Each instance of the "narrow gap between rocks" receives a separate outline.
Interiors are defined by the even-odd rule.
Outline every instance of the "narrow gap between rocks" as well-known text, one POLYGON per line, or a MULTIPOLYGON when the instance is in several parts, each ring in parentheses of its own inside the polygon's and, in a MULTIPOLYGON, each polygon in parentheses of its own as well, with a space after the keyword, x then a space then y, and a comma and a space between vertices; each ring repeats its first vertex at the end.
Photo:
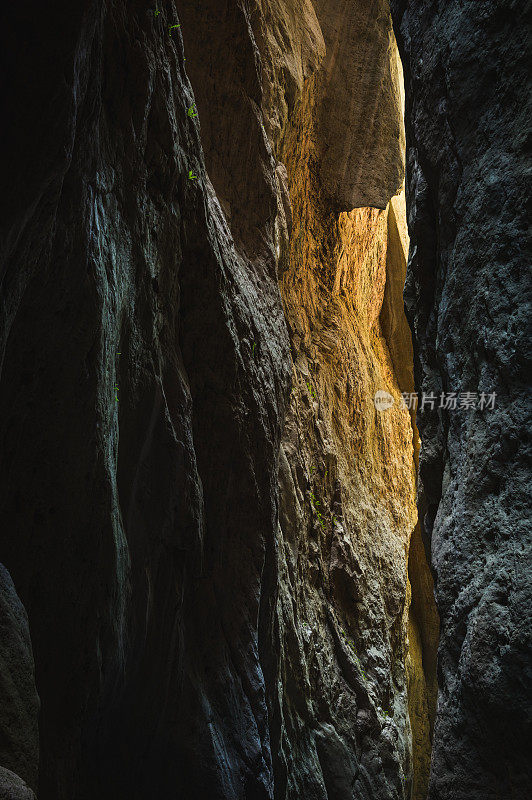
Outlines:
MULTIPOLYGON (((287 98, 286 117, 279 122, 277 112, 245 102, 235 80, 238 64, 214 65, 185 37, 187 63, 199 114, 207 169, 237 247, 259 265, 267 252, 266 240, 256 236, 265 218, 272 219, 280 289, 289 333, 292 364, 292 383, 281 446, 279 474, 280 503, 277 565, 279 623, 284 640, 276 665, 262 663, 271 698, 269 708, 274 734, 272 749, 276 796, 284 798, 286 786, 304 784, 297 762, 297 754, 319 764, 319 780, 327 797, 334 797, 339 789, 337 749, 341 749, 346 786, 364 785, 364 762, 375 763, 361 742, 365 725, 379 727, 381 740, 394 739, 390 754, 401 796, 422 800, 426 797, 436 703, 436 657, 439 628, 431 575, 417 522, 416 479, 419 439, 414 417, 402 400, 414 392, 412 340, 402 304, 408 249, 404 186, 389 202, 384 187, 393 168, 374 142, 372 158, 356 163, 358 186, 356 197, 368 202, 345 212, 337 209, 334 164, 324 163, 322 105, 334 79, 326 61, 287 93, 287 71, 281 71, 279 89, 287 98), (252 206, 249 182, 265 178, 243 170, 242 152, 208 79, 214 67, 218 89, 232 106, 232 114, 246 119, 246 146, 257 161, 276 165, 277 206, 252 206), (301 725, 311 728, 311 737, 301 745, 301 725), (392 405, 376 408, 376 399, 381 393, 392 405), (386 175, 374 175, 376 162, 386 175), (291 756, 285 756, 286 742, 291 742, 291 756), (346 711, 339 717, 335 708, 340 704, 346 711)), ((390 62, 395 103, 404 109, 403 78, 399 55, 391 32, 390 62)), ((327 130, 329 148, 341 159, 343 130, 327 130)), ((193 8, 186 2, 182 9, 185 30, 194 23, 193 8)), ((357 110, 363 120, 377 114, 368 91, 368 107, 357 110)), ((357 135, 367 135, 359 121, 357 135)))
MULTIPOLYGON (((407 795, 414 800, 424 800, 427 792, 437 694, 436 658, 439 627, 431 575, 421 538, 416 509, 416 475, 420 443, 413 409, 410 415, 403 402, 415 408, 411 333, 404 313, 403 294, 409 245, 404 187, 383 210, 366 206, 339 214, 331 207, 319 178, 319 155, 313 145, 314 101, 317 91, 312 79, 306 86, 298 112, 284 140, 280 160, 287 166, 293 223, 288 266, 280 285, 290 332, 293 361, 293 387, 283 446, 291 472, 289 480, 281 473, 281 496, 287 500, 280 517, 284 538, 298 548, 304 546, 307 558, 298 560, 299 580, 295 573, 289 581, 305 634, 330 627, 344 645, 342 656, 355 665, 357 678, 361 679, 356 701, 376 708, 384 728, 390 720, 398 729, 411 727, 412 752, 406 744, 402 754, 407 795), (294 518, 292 507, 300 497, 308 500, 300 519, 294 518), (403 681, 394 677, 405 667, 407 708, 402 708, 403 681), (374 407, 380 392, 393 406, 374 407)), ((314 657, 309 647, 305 659, 312 664, 314 657)))

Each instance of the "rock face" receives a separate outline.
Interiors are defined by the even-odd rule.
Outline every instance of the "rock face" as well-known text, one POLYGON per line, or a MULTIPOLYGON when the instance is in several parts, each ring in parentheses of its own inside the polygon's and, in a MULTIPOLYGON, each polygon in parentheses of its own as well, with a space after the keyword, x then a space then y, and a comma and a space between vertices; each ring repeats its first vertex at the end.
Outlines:
MULTIPOLYGON (((204 15, 195 15, 196 5, 184 4, 188 29, 194 24, 194 35, 185 36, 185 53, 200 116, 209 122, 200 129, 209 171, 234 233, 249 248, 249 212, 237 186, 251 180, 259 185, 265 179, 258 158, 264 146, 276 171, 281 292, 291 337, 292 389, 282 443, 279 472, 280 514, 274 579, 278 599, 271 598, 262 658, 267 690, 275 797, 402 797, 420 778, 420 752, 424 749, 421 782, 426 786, 430 753, 428 694, 420 646, 407 656, 408 597, 407 564, 410 538, 416 522, 413 433, 410 416, 399 404, 400 388, 413 390, 411 341, 401 301, 406 262, 400 230, 405 206, 386 207, 391 196, 400 188, 403 174, 401 98, 389 76, 399 69, 389 14, 372 20, 367 7, 363 21, 379 42, 363 96, 355 91, 356 108, 345 109, 346 91, 330 40, 332 7, 296 8, 288 4, 262 4, 261 13, 249 16, 262 67, 262 102, 260 113, 248 96, 248 78, 235 68, 244 43, 223 56, 206 45, 214 37, 236 43, 247 31, 241 19, 237 37, 226 32, 234 14, 221 15, 207 2, 204 15), (245 149, 228 122, 221 99, 231 98, 249 127, 245 149), (391 391, 396 407, 386 415, 376 412, 372 399, 377 389, 391 391), (372 114, 381 138, 360 138, 363 114, 372 114), (337 129, 323 124, 327 102, 343 110, 337 129), (337 209, 362 202, 385 207, 340 214, 337 209), (371 144, 388 167, 382 172, 366 152, 371 144), (418 706, 407 704, 407 682, 420 699, 418 706), (410 720, 420 739, 411 757, 410 720), (397 136, 382 132, 395 123, 397 136), (223 174, 231 164, 229 187, 223 174), (332 153, 324 170, 324 150, 332 153)), ((359 65, 348 73, 351 94, 361 69, 362 45, 372 48, 371 40, 336 37, 344 52, 340 63, 359 65)), ((417 623, 409 622, 419 640, 417 623)))
POLYGON ((253 262, 238 252, 204 167, 198 120, 186 112, 195 100, 184 66, 183 42, 173 4, 159 4, 160 15, 143 3, 99 2, 81 6, 18 6, 10 11, 3 53, 12 81, 7 88, 6 111, 11 123, 4 146, 6 180, 11 190, 2 210, 2 373, 0 399, 0 558, 8 567, 29 615, 41 701, 39 798, 271 797, 272 774, 265 692, 256 631, 272 586, 273 541, 277 515, 277 467, 283 408, 290 381, 288 341, 276 279, 272 198, 254 204, 258 217, 256 237, 266 245, 253 262))
MULTIPOLYGON (((170 797, 179 800, 426 800, 432 743, 431 799, 526 797, 525 743, 530 732, 526 564, 527 520, 524 299, 524 34, 500 2, 393 3, 394 19, 407 69, 408 191, 412 247, 406 297, 414 341, 402 309, 406 251, 401 68, 385 0, 183 0, 179 4, 92 0, 84 4, 11 3, 1 33, 6 82, 1 243, 0 365, 0 554, 28 614, 41 707, 39 777, 36 783, 34 692, 28 632, 20 639, 24 702, 12 731, 22 759, 7 763, 1 779, 25 793, 18 774, 45 800, 146 800, 170 797), (415 419, 399 400, 412 390, 498 393, 495 410, 429 410, 415 419), (439 712, 435 725, 437 620, 427 556, 430 551, 443 626, 439 657, 439 712), (391 405, 381 411, 373 405, 376 391, 386 392, 391 405)), ((18 609, 9 630, 26 630, 23 614, 8 583, 9 607, 18 609)))
POLYGON ((39 702, 35 687, 34 662, 26 612, 17 594, 10 576, 6 569, 0 564, 0 735, 0 773, 3 769, 7 775, 0 777, 0 788, 3 780, 7 781, 13 771, 35 788, 37 784, 39 755, 38 722, 39 702))
POLYGON ((402 78, 389 9, 388 0, 359 0, 347 3, 342 0, 316 0, 315 4, 326 47, 326 55, 320 75, 320 95, 316 129, 318 167, 324 194, 332 204, 341 210, 350 210, 355 207, 374 206, 385 209, 390 199, 400 189, 404 175, 404 153, 405 141, 401 102, 402 78))
POLYGON ((438 660, 439 694, 429 795, 432 800, 464 800, 526 797, 532 792, 528 748, 531 724, 531 590, 529 557, 532 534, 530 522, 530 405, 527 384, 531 369, 527 324, 530 312, 529 259, 526 235, 527 162, 524 151, 530 140, 530 108, 520 89, 528 81, 527 27, 523 3, 466 2, 393 2, 392 7, 405 70, 407 106, 407 184, 412 242, 406 296, 415 342, 416 388, 426 393, 477 393, 477 407, 425 410, 417 416, 422 443, 420 462, 420 514, 426 546, 431 552, 442 628, 438 660), (479 408, 481 394, 496 393, 495 408, 479 408))
POLYGON ((33 792, 19 776, 7 769, 0 767, 0 800, 35 800, 35 796, 33 792))

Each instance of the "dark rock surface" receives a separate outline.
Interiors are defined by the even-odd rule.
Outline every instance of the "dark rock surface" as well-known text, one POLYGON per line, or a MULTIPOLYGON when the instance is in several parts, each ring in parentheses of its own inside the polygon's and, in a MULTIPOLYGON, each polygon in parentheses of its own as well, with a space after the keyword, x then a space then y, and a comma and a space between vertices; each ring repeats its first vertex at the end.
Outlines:
POLYGON ((35 800, 35 796, 33 792, 21 778, 11 771, 0 766, 0 800, 35 800))
POLYGON ((39 752, 38 725, 39 701, 35 687, 34 662, 26 612, 18 596, 8 571, 0 563, 0 767, 14 771, 32 786, 37 786, 39 752))
POLYGON ((267 204, 255 203, 257 234, 267 244, 252 263, 237 252, 204 168, 198 120, 186 112, 195 100, 184 69, 183 45, 174 4, 127 2, 46 5, 32 2, 11 6, 2 31, 2 56, 10 80, 4 88, 3 170, 9 191, 2 195, 2 269, 0 421, 0 557, 10 571, 29 615, 41 702, 41 754, 39 798, 270 798, 272 777, 264 688, 257 631, 262 606, 275 589, 271 576, 277 496, 276 465, 288 372, 288 342, 277 285, 272 233, 267 204))
POLYGON ((426 547, 431 548, 438 608, 442 622, 438 669, 439 695, 429 796, 433 800, 491 800, 531 796, 529 748, 532 716, 530 547, 532 543, 530 507, 530 242, 527 237, 528 157, 530 138, 530 103, 525 88, 529 79, 530 50, 527 35, 531 3, 464 0, 449 2, 399 2, 392 9, 405 72, 407 107, 407 185, 411 247, 405 298, 414 332, 416 384, 418 391, 438 395, 442 392, 496 393, 495 409, 437 409, 417 414, 422 441, 420 503, 426 547))

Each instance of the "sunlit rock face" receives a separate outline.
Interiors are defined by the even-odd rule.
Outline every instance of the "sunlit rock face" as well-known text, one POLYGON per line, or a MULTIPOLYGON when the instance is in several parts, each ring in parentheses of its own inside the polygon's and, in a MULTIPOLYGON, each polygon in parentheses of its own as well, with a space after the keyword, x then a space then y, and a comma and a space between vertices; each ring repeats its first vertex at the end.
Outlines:
POLYGON ((420 459, 420 512, 426 549, 431 552, 442 629, 438 657, 439 694, 429 795, 432 800, 471 800, 526 797, 531 794, 529 747, 531 680, 530 481, 528 454, 530 430, 529 259, 525 252, 527 181, 530 108, 521 91, 529 76, 527 29, 522 4, 491 2, 392 2, 406 77, 408 158, 407 181, 412 242, 406 296, 414 333, 417 390, 440 396, 440 392, 473 393, 473 406, 418 414, 422 443, 420 459), (481 395, 496 392, 495 408, 479 408, 481 395))
POLYGON ((2 270, 0 415, 0 553, 28 615, 40 699, 38 800, 146 800, 165 796, 185 800, 342 800, 353 795, 371 800, 404 798, 425 780, 433 688, 422 648, 432 642, 419 603, 432 589, 420 547, 408 580, 409 548, 417 517, 415 473, 417 435, 399 394, 412 386, 411 346, 402 311, 401 286, 405 263, 404 221, 397 195, 403 182, 403 139, 398 64, 388 11, 382 2, 351 4, 345 16, 337 2, 213 2, 153 3, 98 0, 87 6, 10 6, 4 60, 14 78, 7 88, 6 178, 12 190, 2 219, 2 270), (387 398, 387 408, 375 408, 376 392, 387 398))
POLYGON ((297 787, 313 781, 321 787, 321 797, 339 796, 351 785, 356 795, 365 798, 403 796, 402 774, 410 782, 411 764, 405 670, 407 567, 409 541, 416 519, 412 426, 408 411, 400 406, 400 391, 379 319, 387 272, 387 211, 361 209, 336 216, 320 204, 319 187, 314 182, 306 161, 301 173, 294 171, 294 217, 302 222, 296 226, 290 267, 283 277, 282 289, 292 338, 293 390, 282 447, 281 463, 280 618, 285 632, 281 674, 297 674, 297 696, 291 682, 285 681, 281 707, 288 742, 292 740, 301 757, 285 760, 290 797, 298 797, 297 787), (392 405, 379 411, 374 407, 375 392, 387 392, 392 405), (321 768, 311 771, 307 765, 315 761, 321 768), (298 732, 305 722, 305 739, 298 732), (303 215, 297 205, 305 203, 303 215))
MULTIPOLYGON (((430 756, 430 710, 434 704, 434 660, 425 676, 421 646, 434 643, 417 617, 407 611, 412 592, 406 575, 410 541, 416 523, 414 435, 411 417, 400 401, 400 391, 413 391, 412 348, 402 300, 407 248, 404 196, 390 199, 402 187, 404 143, 400 64, 387 12, 373 18, 368 7, 332 42, 332 7, 265 2, 245 19, 230 9, 223 15, 209 2, 198 18, 194 4, 184 3, 183 14, 198 33, 184 40, 187 62, 201 119, 207 167, 238 246, 257 255, 264 244, 250 225, 249 194, 256 185, 264 198, 272 195, 271 175, 260 158, 267 155, 277 197, 275 233, 282 299, 290 333, 292 386, 279 463, 280 517, 270 575, 276 591, 262 606, 265 612, 260 651, 267 692, 274 787, 278 797, 343 797, 355 790, 363 797, 397 797, 412 791, 417 799, 426 789, 430 756), (261 64, 262 106, 248 96, 249 76, 239 68, 250 27, 261 64), (337 64, 354 64, 348 88, 357 102, 346 108, 346 87, 337 64), (362 75, 361 60, 373 51, 372 70, 365 78, 363 95, 352 84, 362 75), (376 391, 387 392, 393 407, 379 412, 373 403, 376 391), (233 44, 221 62, 221 50, 207 47, 212 36, 233 44), (323 110, 331 103, 342 110, 336 130, 323 110), (371 203, 375 205, 340 214, 338 208, 371 203), (236 103, 237 115, 227 115, 227 97, 236 103), (346 52, 333 67, 336 45, 346 52), (410 719, 416 742, 412 756, 410 719), (353 43, 351 31, 361 31, 353 43)), ((425 580, 429 615, 433 610, 431 577, 420 550, 414 596, 425 580)))
MULTIPOLYGON (((323 189, 319 172, 319 75, 304 86, 301 99, 282 139, 281 153, 289 178, 293 225, 290 250, 280 285, 291 336, 293 386, 282 445, 280 469, 281 505, 279 546, 280 566, 279 629, 281 633, 281 679, 277 714, 282 748, 277 772, 289 796, 344 797, 349 790, 361 797, 382 797, 423 796, 431 754, 427 688, 416 621, 410 623, 413 648, 409 648, 407 567, 410 539, 416 523, 414 437, 410 413, 401 403, 401 392, 413 391, 412 348, 402 302, 407 246, 403 195, 382 211, 368 207, 339 214, 323 189), (377 392, 386 392, 390 406, 378 411, 373 400, 377 392), (417 702, 407 703, 407 684, 417 702), (417 739, 411 754, 411 726, 417 739)), ((419 570, 431 584, 426 562, 422 559, 419 570)))

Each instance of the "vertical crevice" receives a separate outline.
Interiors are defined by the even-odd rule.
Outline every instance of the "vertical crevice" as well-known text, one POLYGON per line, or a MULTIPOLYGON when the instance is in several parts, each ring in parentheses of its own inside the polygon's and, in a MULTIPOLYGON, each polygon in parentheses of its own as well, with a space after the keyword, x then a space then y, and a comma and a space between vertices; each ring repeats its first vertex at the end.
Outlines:
MULTIPOLYGON (((412 732, 412 764, 413 768, 411 800, 424 800, 427 795, 431 756, 432 737, 437 701, 436 660, 439 631, 439 620, 435 604, 433 581, 421 535, 422 525, 418 520, 412 534, 409 547, 407 600, 408 606, 408 646, 406 659, 409 718, 412 732)), ((406 204, 404 190, 390 201, 388 213, 386 284, 380 318, 398 383, 410 412, 412 430, 413 456, 416 476, 418 472, 420 440, 415 420, 415 406, 412 335, 404 311, 403 294, 407 265, 409 242, 406 223, 406 204)))
MULTIPOLYGON (((437 701, 437 681, 436 668, 439 631, 439 618, 435 602, 433 580, 422 536, 424 512, 417 492, 418 520, 412 532, 409 545, 407 601, 408 607, 408 646, 406 659, 409 718, 412 732, 412 781, 411 800, 426 800, 430 771, 432 741, 437 701)), ((419 455, 421 443, 416 423, 416 402, 414 372, 414 353, 411 329, 406 315, 403 294, 407 272, 409 244, 405 190, 404 185, 401 192, 391 200, 388 209, 386 284, 380 318, 392 361, 395 375, 410 412, 412 431, 413 457, 417 483, 419 475, 419 455)), ((403 71, 399 53, 397 52, 398 70, 400 77, 401 104, 404 112, 405 104, 403 71)))

